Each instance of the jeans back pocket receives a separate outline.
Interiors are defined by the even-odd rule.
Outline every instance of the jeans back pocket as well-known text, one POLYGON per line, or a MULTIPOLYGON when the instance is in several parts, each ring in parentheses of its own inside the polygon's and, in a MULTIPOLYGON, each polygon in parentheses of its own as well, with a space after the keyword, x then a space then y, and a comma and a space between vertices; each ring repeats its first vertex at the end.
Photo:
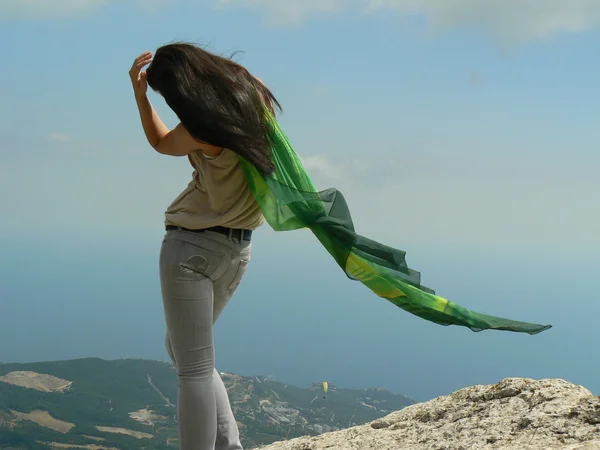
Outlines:
POLYGON ((193 241, 186 239, 181 239, 181 245, 178 250, 178 254, 175 259, 180 271, 184 274, 192 276, 200 276, 212 279, 213 281, 221 277, 231 263, 229 252, 227 247, 219 243, 209 239, 193 239, 193 241))

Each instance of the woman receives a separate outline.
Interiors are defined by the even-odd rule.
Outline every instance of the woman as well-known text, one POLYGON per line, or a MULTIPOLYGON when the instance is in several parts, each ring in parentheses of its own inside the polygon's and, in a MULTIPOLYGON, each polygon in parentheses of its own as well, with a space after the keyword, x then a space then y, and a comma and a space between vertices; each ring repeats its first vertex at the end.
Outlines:
POLYGON ((160 47, 154 56, 148 51, 135 59, 130 74, 143 128, 149 143, 161 154, 176 156, 187 156, 194 170, 192 180, 166 211, 166 232, 160 255, 160 278, 167 329, 167 348, 179 376, 178 417, 181 450, 227 450, 242 449, 238 430, 224 385, 214 365, 213 325, 236 290, 246 270, 250 258, 252 231, 265 222, 260 208, 250 191, 240 165, 239 154, 264 174, 272 173, 265 108, 273 112, 281 107, 270 91, 239 64, 187 43, 176 43, 160 47), (147 85, 162 96, 181 122, 171 131, 163 124, 147 97, 147 85), (150 63, 146 73, 141 70, 150 63))
POLYGON ((490 329, 536 334, 552 326, 511 320, 475 312, 437 295, 420 283, 420 273, 407 266, 404 252, 359 235, 355 232, 349 209, 342 195, 335 189, 317 191, 274 116, 280 105, 269 90, 245 69, 232 61, 209 53, 191 44, 179 43, 158 48, 155 56, 145 52, 134 61, 130 74, 144 130, 150 144, 160 153, 176 156, 187 156, 194 169, 193 180, 166 211, 167 230, 160 256, 160 274, 167 328, 167 348, 177 369, 180 383, 178 407, 181 450, 241 449, 238 430, 223 383, 214 368, 213 325, 239 284, 249 262, 252 231, 267 220, 272 228, 279 231, 309 228, 349 278, 359 281, 380 297, 413 314, 437 324, 466 326, 475 331, 490 329), (146 97, 147 84, 162 96, 182 122, 172 130, 167 129, 146 97), (141 69, 150 63, 146 73, 141 69))

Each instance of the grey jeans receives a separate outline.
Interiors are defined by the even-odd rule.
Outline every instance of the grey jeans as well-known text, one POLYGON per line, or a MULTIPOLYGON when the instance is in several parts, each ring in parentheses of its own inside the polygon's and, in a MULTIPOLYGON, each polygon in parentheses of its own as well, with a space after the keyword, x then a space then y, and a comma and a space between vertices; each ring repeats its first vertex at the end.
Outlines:
POLYGON ((179 380, 178 415, 180 450, 242 450, 238 429, 223 382, 215 368, 213 334, 213 325, 236 290, 245 272, 250 259, 251 245, 249 241, 242 241, 214 232, 197 233, 181 230, 168 230, 164 238, 160 255, 160 275, 163 303, 167 327, 167 350, 177 370, 179 380))

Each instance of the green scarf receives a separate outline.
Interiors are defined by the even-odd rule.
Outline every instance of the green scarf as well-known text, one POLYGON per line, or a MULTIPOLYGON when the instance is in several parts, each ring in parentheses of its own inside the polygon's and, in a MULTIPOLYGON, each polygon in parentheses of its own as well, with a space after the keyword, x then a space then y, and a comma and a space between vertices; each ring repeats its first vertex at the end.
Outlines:
POLYGON ((274 117, 269 113, 271 128, 269 137, 272 148, 272 160, 276 168, 272 174, 264 176, 247 160, 240 158, 243 169, 250 188, 259 205, 268 224, 276 231, 285 231, 309 228, 350 279, 360 281, 377 295, 388 300, 400 308, 424 319, 442 325, 458 325, 467 327, 474 331, 490 329, 536 334, 552 327, 550 326, 515 321, 474 312, 435 294, 433 290, 420 285, 420 273, 409 268, 405 260, 405 252, 386 246, 355 233, 349 209, 342 194, 334 188, 318 192, 282 129, 274 117))

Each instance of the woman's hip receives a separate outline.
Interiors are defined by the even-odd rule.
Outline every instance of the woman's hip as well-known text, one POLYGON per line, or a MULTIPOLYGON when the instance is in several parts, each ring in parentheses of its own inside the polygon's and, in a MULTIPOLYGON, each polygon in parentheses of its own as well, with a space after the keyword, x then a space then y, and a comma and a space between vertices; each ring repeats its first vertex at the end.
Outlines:
POLYGON ((251 243, 211 231, 199 232, 180 230, 168 230, 163 240, 160 255, 160 261, 161 277, 177 277, 208 278, 215 282, 230 278, 234 284, 237 272, 243 272, 250 259, 251 251, 251 243))

